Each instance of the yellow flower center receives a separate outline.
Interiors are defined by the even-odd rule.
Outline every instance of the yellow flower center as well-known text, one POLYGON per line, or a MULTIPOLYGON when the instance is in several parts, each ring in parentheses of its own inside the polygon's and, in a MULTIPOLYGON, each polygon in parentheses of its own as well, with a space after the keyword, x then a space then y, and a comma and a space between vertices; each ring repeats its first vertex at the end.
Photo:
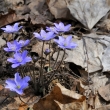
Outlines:
POLYGON ((21 86, 17 85, 17 89, 20 89, 20 87, 21 86))

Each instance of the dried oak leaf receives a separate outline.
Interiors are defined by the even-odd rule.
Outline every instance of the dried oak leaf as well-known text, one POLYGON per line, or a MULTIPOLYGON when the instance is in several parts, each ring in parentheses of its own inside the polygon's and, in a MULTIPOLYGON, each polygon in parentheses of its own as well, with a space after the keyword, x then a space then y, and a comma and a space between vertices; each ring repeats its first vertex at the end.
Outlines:
POLYGON ((11 10, 7 13, 9 14, 1 15, 0 16, 0 27, 1 27, 10 23, 17 21, 19 19, 16 14, 14 10, 11 10))
POLYGON ((106 14, 110 9, 110 0, 68 0, 70 1, 66 0, 67 4, 68 9, 69 7, 70 12, 74 18, 75 18, 80 22, 87 28, 92 29, 95 24, 104 16, 106 15, 106 14))
POLYGON ((65 110, 80 109, 87 110, 86 105, 84 101, 85 101, 85 97, 73 91, 71 91, 62 86, 61 84, 57 83, 56 85, 51 92, 51 93, 39 100, 37 104, 36 102, 33 107, 33 110, 65 110))

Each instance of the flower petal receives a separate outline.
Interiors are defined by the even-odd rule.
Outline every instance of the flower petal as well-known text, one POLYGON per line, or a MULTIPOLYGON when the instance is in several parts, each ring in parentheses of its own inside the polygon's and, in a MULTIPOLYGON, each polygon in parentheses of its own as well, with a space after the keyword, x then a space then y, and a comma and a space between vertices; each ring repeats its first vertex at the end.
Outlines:
POLYGON ((35 33, 33 33, 36 38, 41 39, 41 38, 40 34, 33 32, 35 33))
POLYGON ((47 33, 43 30, 42 29, 40 33, 42 38, 47 37, 47 33))
POLYGON ((15 79, 14 79, 16 84, 20 86, 21 85, 19 85, 22 80, 20 75, 18 74, 20 73, 15 73, 15 79))
POLYGON ((15 23, 13 26, 14 29, 18 29, 18 27, 19 23, 15 23))
POLYGON ((55 23, 54 24, 56 27, 57 28, 59 29, 59 24, 55 23))
POLYGON ((15 61, 17 60, 13 58, 9 58, 6 60, 12 63, 18 63, 15 61))
POLYGON ((22 58, 25 59, 27 55, 28 51, 26 50, 25 49, 22 53, 22 58))
POLYGON ((65 41, 68 46, 70 44, 72 40, 72 36, 68 36, 65 41))
POLYGON ((69 24, 65 26, 65 31, 69 31, 71 26, 71 24, 69 24))
POLYGON ((59 28, 61 29, 64 28, 64 25, 61 21, 59 24, 59 28))
POLYGON ((9 48, 4 48, 4 50, 8 52, 9 50, 10 52, 9 48))
POLYGON ((23 94, 23 90, 21 89, 15 89, 15 92, 21 95, 23 94))
POLYGON ((26 82, 30 81, 30 77, 28 76, 27 76, 22 79, 26 82))
POLYGON ((32 61, 32 58, 31 57, 27 57, 26 56, 25 61, 28 62, 32 61))
POLYGON ((19 63, 15 63, 17 64, 12 64, 12 68, 16 68, 17 67, 21 64, 19 63))
POLYGON ((10 79, 8 79, 4 82, 8 85, 5 86, 5 88, 9 88, 11 90, 14 88, 16 88, 16 84, 14 80, 10 79))

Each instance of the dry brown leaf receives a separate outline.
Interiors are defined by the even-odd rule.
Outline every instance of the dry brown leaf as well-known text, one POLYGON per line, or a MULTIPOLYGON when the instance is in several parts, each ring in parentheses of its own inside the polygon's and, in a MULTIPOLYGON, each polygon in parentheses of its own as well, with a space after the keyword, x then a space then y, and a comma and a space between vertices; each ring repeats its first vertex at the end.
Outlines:
POLYGON ((110 110, 110 104, 108 105, 106 105, 99 108, 93 109, 91 110, 110 110))
POLYGON ((23 102, 19 105, 19 109, 17 110, 27 110, 28 106, 24 103, 23 102))
POLYGON ((0 91, 3 90, 4 87, 1 85, 0 86, 0 91))
POLYGON ((102 87, 98 89, 98 91, 102 98, 103 97, 106 101, 110 101, 110 84, 109 84, 105 86, 102 86, 102 87))
POLYGON ((91 79, 92 84, 88 85, 90 86, 83 84, 80 80, 80 86, 78 87, 80 92, 81 89, 81 93, 82 91, 85 95, 86 96, 88 97, 91 92, 95 95, 96 94, 97 94, 98 89, 103 86, 105 86, 108 80, 108 78, 104 75, 102 76, 93 76, 91 79))
POLYGON ((99 107, 103 106, 99 98, 99 97, 98 93, 95 98, 95 103, 94 101, 95 105, 94 103, 95 108, 99 108, 99 107))
POLYGON ((98 24, 98 28, 99 26, 102 30, 103 31, 110 31, 110 19, 105 19, 102 23, 98 24))
POLYGON ((85 97, 81 95, 76 93, 73 91, 71 91, 62 86, 61 84, 57 83, 56 85, 51 92, 51 93, 44 97, 45 98, 40 99, 38 103, 34 104, 33 109, 34 110, 51 110, 49 109, 54 110, 72 110, 68 108, 71 108, 77 107, 79 108, 80 106, 80 109, 87 110, 86 107, 85 102, 84 104, 85 98, 85 97), (65 108, 62 108, 63 107, 65 108))
POLYGON ((0 15, 0 27, 1 27, 10 23, 14 22, 18 20, 18 18, 14 10, 9 10, 8 14, 2 15, 0 15))
POLYGON ((70 13, 68 8, 67 7, 65 0, 47 0, 47 3, 51 12, 55 17, 56 18, 60 18, 73 19, 70 13))
POLYGON ((90 29, 92 29, 95 24, 105 15, 106 15, 106 13, 110 10, 110 6, 109 4, 110 0, 66 0, 67 2, 67 7, 69 8, 70 12, 72 15, 74 17, 79 21, 86 27, 90 29))

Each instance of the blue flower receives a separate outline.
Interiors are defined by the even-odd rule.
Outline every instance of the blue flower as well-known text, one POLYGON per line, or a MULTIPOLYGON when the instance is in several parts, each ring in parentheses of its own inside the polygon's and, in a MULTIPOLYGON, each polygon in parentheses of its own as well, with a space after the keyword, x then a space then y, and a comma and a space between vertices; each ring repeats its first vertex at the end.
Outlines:
POLYGON ((10 89, 12 91, 14 91, 21 95, 23 94, 23 90, 28 87, 28 81, 30 81, 30 77, 28 76, 27 76, 22 79, 20 75, 18 74, 20 73, 15 73, 15 78, 13 79, 7 79, 6 82, 7 85, 4 87, 10 89))
POLYGON ((23 41, 25 40, 21 40, 17 43, 19 43, 21 47, 23 47, 29 44, 30 42, 30 40, 27 40, 23 41))
POLYGON ((14 58, 10 58, 6 60, 12 63, 13 63, 12 66, 12 68, 15 68, 21 65, 23 65, 27 63, 28 62, 32 61, 32 58, 27 56, 27 51, 25 50, 21 53, 17 52, 14 54, 14 58))
POLYGON ((60 35, 58 40, 56 39, 54 39, 54 42, 56 42, 60 48, 65 49, 72 49, 76 47, 77 45, 77 44, 72 42, 72 36, 68 36, 66 39, 61 36, 60 35))
POLYGON ((4 50, 8 52, 12 52, 19 51, 21 48, 20 44, 19 44, 15 39, 12 43, 8 42, 7 43, 8 48, 4 48, 4 50))
POLYGON ((41 30, 40 34, 33 32, 35 33, 33 33, 36 38, 40 40, 47 41, 55 37, 55 36, 54 32, 46 32, 43 30, 41 30))
POLYGON ((66 32, 70 30, 71 24, 69 24, 65 26, 64 25, 61 21, 59 24, 55 23, 54 24, 56 28, 57 31, 60 32, 66 32))
POLYGON ((46 31, 53 32, 57 34, 58 34, 56 27, 46 27, 46 31))
POLYGON ((3 32, 10 33, 15 33, 19 31, 23 26, 18 27, 19 23, 15 23, 13 26, 9 25, 6 26, 6 28, 0 28, 5 31, 3 32))

